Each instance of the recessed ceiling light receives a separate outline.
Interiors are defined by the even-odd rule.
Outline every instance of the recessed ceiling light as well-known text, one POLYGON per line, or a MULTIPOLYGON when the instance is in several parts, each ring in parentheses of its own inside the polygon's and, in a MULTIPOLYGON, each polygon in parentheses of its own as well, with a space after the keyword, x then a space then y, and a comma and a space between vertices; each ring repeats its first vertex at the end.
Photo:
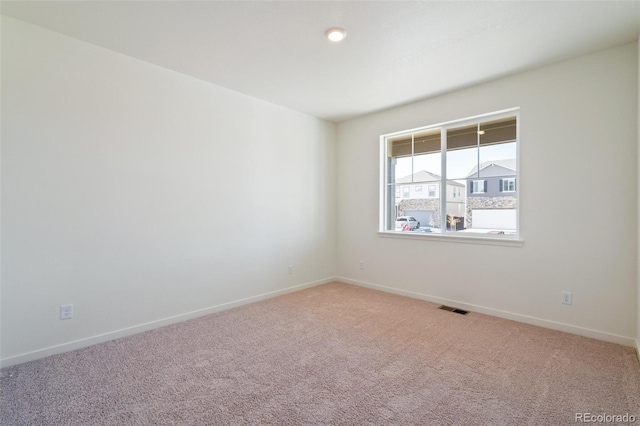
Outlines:
POLYGON ((327 30, 326 30, 325 34, 328 39, 333 42, 337 42, 341 41, 345 38, 347 33, 344 29, 335 27, 327 30))

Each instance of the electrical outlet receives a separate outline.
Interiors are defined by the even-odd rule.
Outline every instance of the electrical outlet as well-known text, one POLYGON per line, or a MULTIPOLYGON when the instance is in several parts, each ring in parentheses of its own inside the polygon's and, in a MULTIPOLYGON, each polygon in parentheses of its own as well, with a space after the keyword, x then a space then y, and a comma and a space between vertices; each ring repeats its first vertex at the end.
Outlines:
POLYGON ((289 265, 288 268, 288 274, 293 274, 293 265, 289 265))
POLYGON ((572 293, 570 292, 563 291, 562 294, 562 304, 571 305, 572 303, 572 293))
POLYGON ((73 317, 73 305, 69 304, 70 305, 61 305, 60 308, 60 319, 63 320, 68 319, 72 319, 73 317))
POLYGON ((360 264, 359 268, 361 269, 365 269, 365 263, 364 261, 360 261, 360 264))

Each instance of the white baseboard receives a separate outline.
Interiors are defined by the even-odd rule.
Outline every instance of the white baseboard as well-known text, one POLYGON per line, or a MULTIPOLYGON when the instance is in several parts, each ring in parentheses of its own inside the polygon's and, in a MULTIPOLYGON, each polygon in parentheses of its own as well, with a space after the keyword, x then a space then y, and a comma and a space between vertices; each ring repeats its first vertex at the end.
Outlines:
POLYGON ((640 361, 640 339, 636 339, 635 344, 636 342, 636 354, 638 358, 639 363, 640 361))
POLYGON ((61 344, 17 355, 0 360, 0 368, 7 367, 35 360, 49 356, 79 349, 112 340, 128 336, 191 319, 249 304, 312 287, 339 280, 335 277, 325 279, 293 286, 287 288, 209 307, 162 319, 149 322, 126 328, 61 344))
POLYGON ((640 357, 640 344, 637 339, 571 325, 553 321, 485 307, 437 297, 419 293, 346 278, 338 276, 337 281, 386 292, 440 304, 454 306, 466 310, 542 327, 583 336, 636 348, 640 357))

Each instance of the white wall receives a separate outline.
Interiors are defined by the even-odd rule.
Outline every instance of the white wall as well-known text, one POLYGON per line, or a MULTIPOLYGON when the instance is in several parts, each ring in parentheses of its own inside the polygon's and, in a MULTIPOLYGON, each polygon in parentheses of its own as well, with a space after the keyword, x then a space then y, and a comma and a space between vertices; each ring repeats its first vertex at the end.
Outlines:
POLYGON ((448 301, 480 311, 632 345, 637 335, 637 174, 638 46, 633 43, 427 100, 341 123, 338 127, 338 225, 339 275, 348 281, 433 300, 448 301), (385 238, 377 235, 379 203, 379 135, 499 110, 520 106, 521 151, 520 178, 522 248, 448 242, 385 238), (562 290, 573 292, 573 306, 560 304, 562 290), (364 270, 358 269, 361 259, 368 265, 364 270))
POLYGON ((175 316, 305 284, 313 284, 335 275, 335 125, 9 18, 2 18, 2 263, 1 314, 3 366, 159 325, 175 316), (59 321, 59 305, 73 303, 75 319, 59 321), (294 274, 287 274, 288 264, 294 265, 294 274))

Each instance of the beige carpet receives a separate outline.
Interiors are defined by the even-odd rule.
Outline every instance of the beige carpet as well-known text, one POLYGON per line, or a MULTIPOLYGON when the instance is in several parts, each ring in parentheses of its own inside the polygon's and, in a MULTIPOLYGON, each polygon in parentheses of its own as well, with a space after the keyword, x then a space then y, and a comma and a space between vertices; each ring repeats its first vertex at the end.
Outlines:
POLYGON ((0 394, 0 424, 5 425, 191 425, 261 424, 296 425, 318 424, 481 425, 551 425, 574 424, 575 413, 640 416, 640 368, 634 349, 473 313, 466 316, 440 310, 434 304, 338 283, 332 283, 107 343, 2 370, 0 394))

